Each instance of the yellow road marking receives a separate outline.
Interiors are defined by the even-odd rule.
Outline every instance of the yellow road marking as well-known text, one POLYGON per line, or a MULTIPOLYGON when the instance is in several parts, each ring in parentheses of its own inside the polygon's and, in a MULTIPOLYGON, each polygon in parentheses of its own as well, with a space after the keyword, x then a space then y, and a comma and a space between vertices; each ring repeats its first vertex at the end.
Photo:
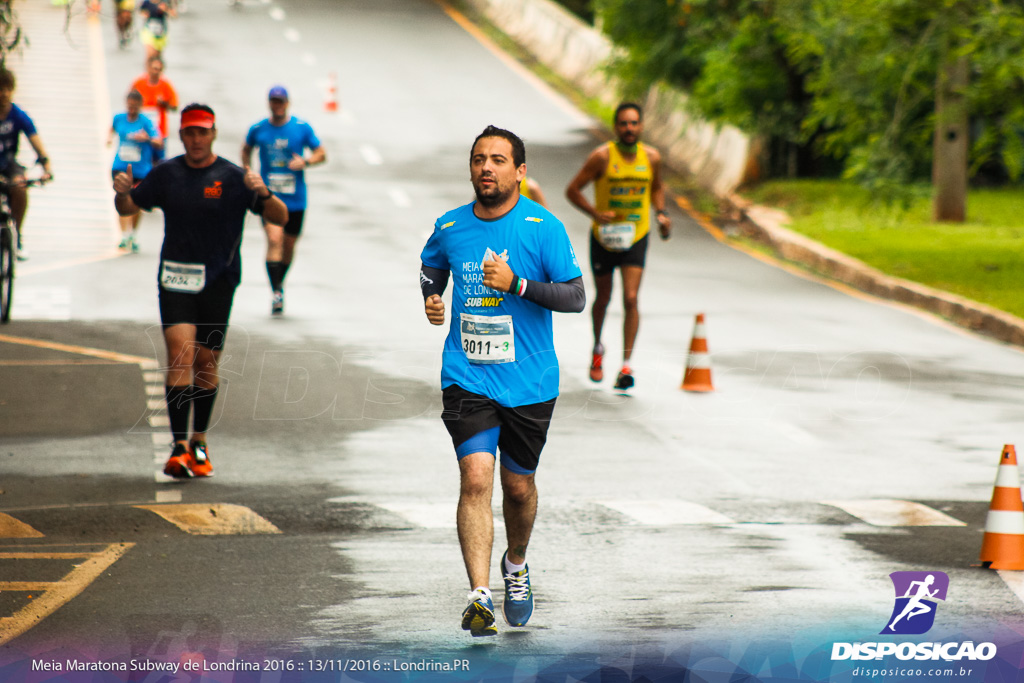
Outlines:
POLYGON ((89 551, 81 551, 79 552, 0 552, 0 559, 33 559, 62 560, 88 558, 96 553, 89 551))
POLYGON ((4 513, 0 513, 0 538, 40 538, 45 536, 29 525, 4 513))
POLYGON ((135 507, 153 512, 187 532, 194 535, 232 535, 277 534, 282 533, 276 526, 247 507, 228 504, 182 504, 178 505, 139 505, 135 507))
MULTIPOLYGON (((78 595, 134 545, 132 542, 108 545, 105 550, 94 553, 2 553, 0 557, 30 555, 30 559, 64 559, 63 555, 69 555, 73 558, 88 557, 86 561, 76 567, 58 582, 18 582, 24 585, 40 585, 34 590, 40 590, 41 594, 11 616, 0 618, 0 646, 25 632, 78 595)), ((0 590, 17 590, 0 583, 0 590)))
POLYGON ((43 592, 47 590, 52 586, 52 582, 0 582, 0 590, 9 592, 13 591, 26 592, 43 592))
POLYGON ((123 363, 132 364, 144 364, 153 363, 152 359, 114 352, 110 351, 43 340, 26 338, 0 334, 0 342, 10 343, 37 348, 59 351, 81 355, 123 363))
POLYGON ((0 366, 5 367, 40 366, 57 366, 80 365, 84 366, 103 365, 122 365, 123 363, 111 360, 96 359, 94 360, 74 359, 76 360, 28 360, 24 361, 4 360, 0 360, 0 366))

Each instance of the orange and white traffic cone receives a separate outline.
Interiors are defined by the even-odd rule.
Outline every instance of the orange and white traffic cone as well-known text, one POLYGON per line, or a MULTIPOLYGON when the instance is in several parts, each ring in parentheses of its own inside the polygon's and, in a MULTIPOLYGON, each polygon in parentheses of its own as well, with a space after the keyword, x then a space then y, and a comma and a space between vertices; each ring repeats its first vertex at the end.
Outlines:
POLYGON ((714 390, 711 375, 711 363, 706 339, 704 313, 699 313, 696 317, 695 326, 682 385, 681 389, 694 392, 710 392, 714 390))
POLYGON ((336 81, 336 75, 332 72, 329 76, 324 105, 326 111, 331 112, 336 112, 338 109, 336 81))
POLYGON ((1024 504, 1021 497, 1020 478, 1014 445, 1005 445, 1002 452, 993 494, 986 522, 980 558, 983 567, 993 569, 1024 570, 1024 504))

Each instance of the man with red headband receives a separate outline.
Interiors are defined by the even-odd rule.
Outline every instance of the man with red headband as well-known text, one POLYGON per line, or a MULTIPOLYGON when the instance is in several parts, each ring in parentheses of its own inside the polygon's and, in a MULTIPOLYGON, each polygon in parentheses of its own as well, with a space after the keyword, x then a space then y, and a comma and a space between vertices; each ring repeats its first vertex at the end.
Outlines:
POLYGON ((131 165, 114 179, 115 205, 120 216, 158 207, 163 210, 165 226, 158 278, 159 303, 168 361, 165 392, 174 446, 163 473, 174 478, 208 477, 214 474, 205 439, 218 388, 218 362, 225 340, 234 292, 241 278, 240 247, 246 210, 279 224, 286 222, 289 214, 283 202, 271 193, 257 173, 241 168, 212 152, 216 137, 215 114, 209 106, 192 103, 182 110, 179 136, 186 152, 157 166, 134 189, 131 165), (192 418, 192 435, 189 439, 189 414, 192 418))

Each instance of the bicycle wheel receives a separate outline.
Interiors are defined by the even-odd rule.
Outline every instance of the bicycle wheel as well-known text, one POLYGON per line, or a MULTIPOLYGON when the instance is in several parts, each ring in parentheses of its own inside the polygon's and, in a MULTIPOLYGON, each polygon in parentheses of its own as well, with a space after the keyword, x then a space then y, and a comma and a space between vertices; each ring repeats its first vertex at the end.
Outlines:
POLYGON ((12 303, 15 260, 14 247, 14 232, 10 225, 0 226, 0 323, 7 323, 10 318, 10 308, 12 303))

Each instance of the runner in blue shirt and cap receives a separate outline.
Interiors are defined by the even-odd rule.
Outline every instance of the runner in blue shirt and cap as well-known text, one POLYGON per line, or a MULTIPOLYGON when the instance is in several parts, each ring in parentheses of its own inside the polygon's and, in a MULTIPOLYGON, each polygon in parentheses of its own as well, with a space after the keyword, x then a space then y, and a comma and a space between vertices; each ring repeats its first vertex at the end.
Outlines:
POLYGON ((259 148, 260 172, 265 183, 287 206, 290 220, 284 225, 277 225, 263 219, 268 241, 266 267, 272 290, 272 315, 281 315, 284 309, 284 279, 293 260, 295 247, 302 230, 307 200, 304 170, 310 166, 322 163, 326 160, 326 151, 310 125, 304 121, 288 114, 289 97, 285 88, 278 85, 270 89, 268 96, 271 116, 253 125, 248 132, 241 153, 242 167, 250 168, 253 148, 259 148))

